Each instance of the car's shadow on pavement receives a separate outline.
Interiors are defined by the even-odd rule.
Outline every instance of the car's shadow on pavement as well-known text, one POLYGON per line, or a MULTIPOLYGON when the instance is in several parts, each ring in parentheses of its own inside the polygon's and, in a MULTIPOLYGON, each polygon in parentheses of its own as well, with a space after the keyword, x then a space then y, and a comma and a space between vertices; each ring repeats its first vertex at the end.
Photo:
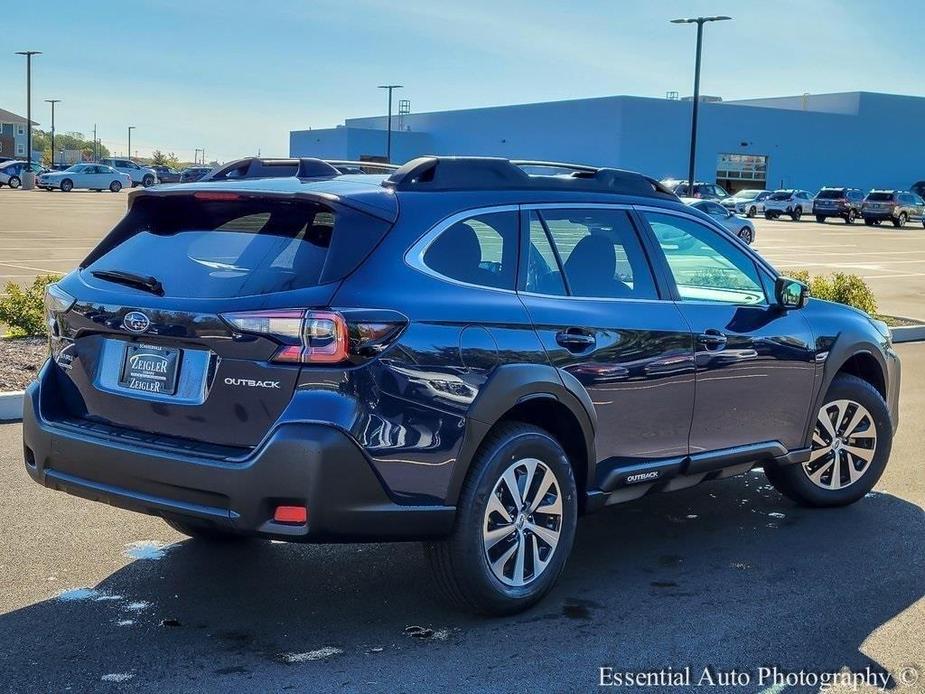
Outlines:
MULTIPOLYGON (((867 637, 925 594, 925 515, 920 507, 888 494, 874 493, 852 507, 825 511, 797 508, 768 487, 762 473, 753 474, 670 495, 654 496, 583 519, 574 551, 559 585, 537 608, 512 618, 486 619, 451 611, 438 599, 419 545, 306 546, 263 543, 218 547, 187 541, 161 548, 139 546, 139 558, 89 591, 52 599, 0 616, 0 672, 16 673, 0 682, 14 691, 87 690, 119 684, 130 689, 203 690, 405 691, 460 690, 525 691, 549 684, 555 692, 595 687, 601 665, 629 671, 693 668, 695 680, 705 668, 751 672, 754 684, 736 691, 758 691, 757 668, 776 666, 787 672, 886 671, 860 651, 867 637)), ((817 686, 786 691, 817 691, 817 686)))

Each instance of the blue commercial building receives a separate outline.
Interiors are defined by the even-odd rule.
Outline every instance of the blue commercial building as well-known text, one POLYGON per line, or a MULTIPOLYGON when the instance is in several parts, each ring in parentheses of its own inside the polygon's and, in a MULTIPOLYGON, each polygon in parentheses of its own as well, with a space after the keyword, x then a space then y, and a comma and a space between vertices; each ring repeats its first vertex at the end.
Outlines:
MULTIPOLYGON (((925 121, 925 98, 866 92, 850 92, 701 103, 696 170, 699 180, 718 183, 731 190, 746 188, 803 188, 813 192, 825 185, 846 185, 868 190, 875 187, 906 189, 925 178, 925 140, 918 139, 925 121)), ((689 153, 691 101, 614 95, 607 97, 393 116, 392 160, 399 163, 424 154, 484 155, 587 163, 636 170, 658 178, 686 178, 689 153)), ((328 129, 299 130, 290 132, 290 155, 342 159, 384 160, 386 149, 386 116, 347 119, 344 125, 328 129)))

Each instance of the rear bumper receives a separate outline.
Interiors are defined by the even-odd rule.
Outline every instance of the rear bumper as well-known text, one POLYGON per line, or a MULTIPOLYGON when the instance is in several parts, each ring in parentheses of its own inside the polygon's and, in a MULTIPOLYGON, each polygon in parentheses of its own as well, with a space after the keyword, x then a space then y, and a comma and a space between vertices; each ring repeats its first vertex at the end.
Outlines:
POLYGON ((891 220, 895 219, 894 215, 892 211, 886 211, 862 210, 861 215, 864 219, 881 220, 879 221, 887 220, 891 220))
POLYGON ((446 536, 452 529, 455 507, 402 505, 391 499, 361 449, 348 435, 333 426, 315 423, 297 422, 279 424, 263 444, 244 459, 228 460, 178 450, 168 451, 122 437, 108 436, 64 422, 53 422, 43 417, 43 390, 54 390, 53 375, 47 366, 25 393, 23 423, 25 465, 30 477, 44 486, 129 510, 181 520, 204 522, 225 530, 302 542, 410 540, 446 536), (308 524, 290 525, 272 521, 276 505, 295 505, 308 507, 308 524))

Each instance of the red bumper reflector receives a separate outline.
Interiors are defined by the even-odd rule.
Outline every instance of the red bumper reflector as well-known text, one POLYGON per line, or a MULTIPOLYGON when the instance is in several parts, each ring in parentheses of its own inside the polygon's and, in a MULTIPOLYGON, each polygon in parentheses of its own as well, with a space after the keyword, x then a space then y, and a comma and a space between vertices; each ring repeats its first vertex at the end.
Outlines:
POLYGON ((295 506, 278 506, 275 510, 273 521, 283 523, 304 524, 307 522, 308 512, 307 508, 295 506))

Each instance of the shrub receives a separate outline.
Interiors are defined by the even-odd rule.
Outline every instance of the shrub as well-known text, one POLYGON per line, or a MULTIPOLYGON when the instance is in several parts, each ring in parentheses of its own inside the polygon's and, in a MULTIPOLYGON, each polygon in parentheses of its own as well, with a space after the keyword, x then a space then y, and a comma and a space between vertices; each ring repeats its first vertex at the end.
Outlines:
POLYGON ((46 286, 59 280, 61 275, 48 275, 37 276, 30 286, 23 288, 11 282, 5 286, 5 296, 0 297, 0 323, 4 323, 9 327, 11 336, 43 336, 47 334, 44 313, 44 293, 46 286))
POLYGON ((877 310, 876 300, 872 291, 865 281, 858 275, 838 272, 828 275, 821 275, 811 276, 808 271, 802 270, 785 271, 783 274, 806 283, 809 287, 811 295, 818 298, 855 307, 871 315, 875 314, 877 310))

